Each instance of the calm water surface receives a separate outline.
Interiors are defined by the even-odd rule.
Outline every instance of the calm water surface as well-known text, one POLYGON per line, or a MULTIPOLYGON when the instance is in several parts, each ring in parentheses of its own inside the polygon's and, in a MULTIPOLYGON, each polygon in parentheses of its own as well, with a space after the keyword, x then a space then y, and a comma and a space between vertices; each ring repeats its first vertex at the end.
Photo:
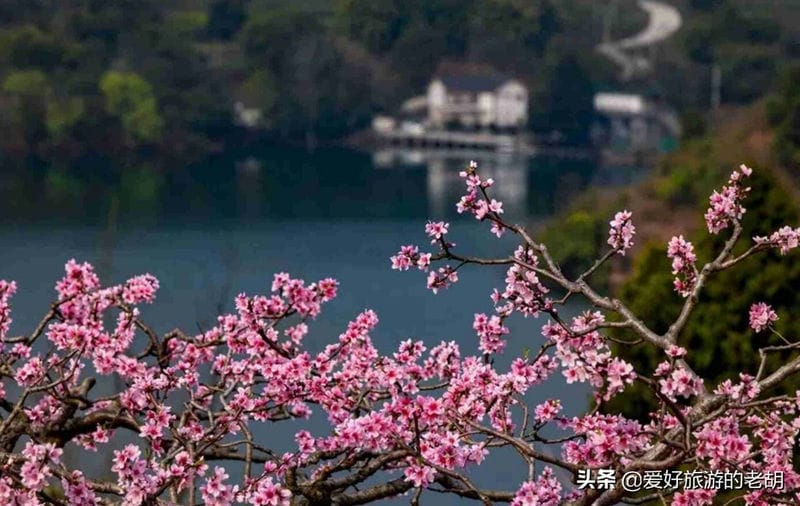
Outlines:
MULTIPOLYGON (((99 164, 72 171, 57 167, 40 167, 0 174, 0 211, 4 217, 0 232, 0 278, 17 280, 20 289, 14 300, 14 333, 26 333, 38 322, 54 295, 53 284, 61 275, 66 259, 94 262, 105 282, 117 282, 146 271, 158 276, 162 287, 155 305, 143 308, 143 317, 163 332, 177 326, 192 332, 212 325, 217 314, 232 310, 232 299, 238 292, 265 293, 274 272, 285 271, 309 281, 331 276, 341 281, 340 294, 312 324, 308 344, 315 350, 337 338, 350 319, 366 308, 374 309, 382 320, 372 338, 383 352, 391 352, 403 339, 457 340, 465 353, 476 353, 477 340, 471 327, 474 312, 491 312, 490 290, 502 286, 503 270, 463 269, 457 285, 435 296, 425 288, 425 275, 418 272, 399 273, 390 269, 389 258, 401 244, 415 243, 425 247, 424 223, 428 217, 451 220, 451 237, 461 251, 480 255, 507 254, 514 246, 513 240, 494 241, 486 225, 455 213, 455 203, 464 188, 457 175, 471 157, 479 160, 482 172, 496 178, 495 197, 505 202, 506 215, 516 222, 534 225, 559 210, 570 197, 600 177, 592 163, 518 159, 467 153, 458 157, 424 157, 414 153, 383 153, 374 155, 338 150, 310 153, 273 148, 220 157, 191 167, 163 169, 144 162, 122 169, 99 164)), ((514 488, 526 475, 518 460, 500 454, 476 476, 481 486, 514 488)), ((538 329, 545 321, 511 320, 511 344, 497 366, 502 368, 526 346, 536 348, 541 341, 538 329)), ((552 380, 531 395, 534 402, 557 396, 566 400, 566 413, 574 414, 586 405, 586 390, 552 380)), ((286 440, 287 428, 265 429, 263 439, 286 440)))

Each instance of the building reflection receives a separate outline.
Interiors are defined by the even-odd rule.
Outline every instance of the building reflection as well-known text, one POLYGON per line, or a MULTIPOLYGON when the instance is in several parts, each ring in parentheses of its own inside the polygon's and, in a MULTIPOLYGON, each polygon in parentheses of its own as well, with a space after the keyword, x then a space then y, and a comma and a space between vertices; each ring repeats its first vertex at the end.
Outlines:
POLYGON ((482 177, 494 179, 495 183, 490 192, 491 197, 503 202, 506 215, 513 217, 527 216, 528 184, 529 172, 526 158, 502 154, 481 154, 481 156, 461 157, 456 156, 440 157, 431 157, 427 162, 427 186, 429 210, 432 216, 447 216, 465 190, 464 183, 460 181, 459 172, 465 169, 472 159, 478 163, 482 177))
POLYGON ((431 217, 450 217, 456 214, 455 204, 464 193, 465 187, 459 176, 472 160, 478 163, 482 177, 491 177, 496 181, 491 191, 491 197, 503 201, 506 214, 512 217, 523 217, 528 215, 529 179, 529 158, 516 154, 478 150, 431 150, 409 149, 384 149, 374 153, 372 162, 377 171, 382 169, 397 171, 399 178, 405 170, 422 169, 426 172, 426 190, 428 205, 428 212, 431 217))
POLYGON ((236 172, 237 196, 236 200, 238 209, 238 215, 245 218, 255 218, 262 215, 264 201, 262 175, 263 167, 263 161, 251 156, 242 160, 235 162, 236 172))

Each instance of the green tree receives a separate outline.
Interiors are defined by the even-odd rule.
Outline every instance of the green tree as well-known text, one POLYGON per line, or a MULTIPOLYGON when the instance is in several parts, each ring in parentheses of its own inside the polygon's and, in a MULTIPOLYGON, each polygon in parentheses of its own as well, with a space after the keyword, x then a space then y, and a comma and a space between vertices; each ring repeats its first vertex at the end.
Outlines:
POLYGON ((335 14, 338 27, 346 36, 362 45, 369 51, 376 54, 383 54, 390 50, 404 31, 410 19, 404 12, 401 1, 396 0, 342 0, 337 3, 335 14))
POLYGON ((777 91, 767 100, 767 114, 769 122, 775 129, 775 148, 782 162, 786 163, 794 169, 796 174, 800 172, 800 65, 786 69, 781 79, 777 91))
POLYGON ((85 101, 80 97, 68 97, 66 98, 54 98, 47 101, 46 112, 46 125, 48 132, 53 139, 57 140, 61 138, 80 122, 85 113, 85 101))
POLYGON ((488 0, 475 3, 470 19, 470 57, 494 61, 496 65, 503 66, 529 64, 532 58, 541 58, 550 40, 561 28, 561 22, 554 8, 548 0, 527 1, 523 0, 488 0))
POLYGON ((102 77, 100 83, 100 89, 105 96, 107 113, 119 117, 125 131, 134 141, 151 142, 157 140, 161 134, 163 126, 163 121, 159 113, 155 97, 150 84, 140 76, 130 72, 108 71, 102 77))
MULTIPOLYGON (((731 2, 698 2, 703 4, 687 18, 686 23, 677 36, 681 43, 685 54, 691 62, 701 65, 695 72, 699 71, 709 76, 709 65, 719 65, 722 71, 722 98, 725 103, 749 103, 766 93, 774 81, 780 60, 784 59, 779 44, 782 34, 781 26, 766 12, 754 9, 745 12, 744 5, 731 2)), ((695 103, 707 104, 707 84, 696 91, 695 103)), ((678 93, 686 94, 686 89, 676 89, 678 93)))
POLYGON ((3 84, 3 91, 9 94, 22 97, 27 97, 44 98, 50 91, 50 86, 47 77, 42 71, 36 70, 30 70, 28 71, 17 71, 9 73, 6 77, 3 84))
POLYGON ((570 145, 585 145, 589 143, 590 128, 595 118, 594 104, 593 99, 595 92, 591 78, 575 56, 568 54, 559 59, 546 71, 544 85, 537 90, 536 99, 531 101, 531 126, 538 132, 545 134, 557 132, 563 143, 570 145))
POLYGON ((441 58, 463 58, 469 49, 469 25, 475 0, 378 0, 373 2, 362 0, 339 0, 336 11, 336 25, 345 36, 361 45, 373 54, 386 58, 404 81, 407 96, 418 92, 427 81, 441 58))
MULTIPOLYGON (((560 219, 557 226, 547 227, 540 236, 540 240, 550 246, 551 253, 568 276, 575 277, 588 268, 596 258, 596 253, 602 249, 607 238, 607 220, 600 217, 600 213, 591 213, 581 208, 568 214, 562 219, 560 219)), ((601 284, 604 280, 599 280, 597 276, 593 278, 596 283, 601 284)))
POLYGON ((51 34, 44 32, 32 24, 23 26, 0 32, 0 59, 18 69, 41 69, 45 71, 50 71, 61 62, 64 51, 64 45, 51 34))
POLYGON ((369 55, 352 51, 321 24, 317 15, 294 8, 259 10, 251 16, 243 30, 243 43, 253 79, 272 77, 278 85, 279 94, 273 101, 273 107, 265 111, 266 119, 278 134, 286 138, 304 138, 309 146, 314 145, 319 137, 335 138, 366 124, 373 108, 372 82, 374 74, 369 62, 369 55))
POLYGON ((192 40, 200 37, 206 32, 209 20, 208 14, 204 11, 184 11, 174 12, 165 17, 164 28, 175 33, 179 37, 185 40, 192 40))
POLYGON ((211 38, 227 40, 231 39, 240 29, 246 20, 246 0, 213 0, 209 5, 209 11, 207 27, 206 26, 207 33, 211 38))
MULTIPOLYGON (((713 275, 700 297, 701 301, 678 340, 679 345, 692 351, 689 362, 697 373, 716 382, 723 381, 731 371, 744 371, 754 375, 761 360, 755 350, 768 343, 780 344, 775 336, 754 333, 748 327, 748 313, 751 303, 763 301, 773 305, 778 314, 787 315, 800 304, 800 292, 789 287, 800 285, 800 263, 771 251, 770 253, 752 257, 736 268, 713 275)), ((673 291, 669 263, 664 245, 648 245, 635 261, 633 275, 624 283, 620 298, 656 332, 663 334, 679 312, 684 300, 673 291)), ((743 222, 744 237, 766 235, 783 224, 796 222, 800 213, 800 208, 778 183, 763 173, 754 173, 752 191, 747 201, 748 212, 743 222)), ((620 409, 631 416, 643 417, 655 404, 639 386, 632 386, 603 409, 620 409)), ((644 344, 634 347, 618 346, 624 357, 652 371, 665 356, 644 344)), ((719 251, 725 235, 711 237, 704 228, 693 237, 699 262, 709 261, 719 251)), ((800 324, 784 319, 777 322, 777 329, 786 335, 793 335, 800 331, 800 324)), ((776 356, 769 366, 775 368, 784 357, 776 356)), ((619 331, 616 336, 623 339, 630 337, 619 331)), ((793 390, 777 392, 794 394, 793 390)))
POLYGON ((47 137, 46 123, 46 103, 52 92, 46 75, 40 69, 10 72, 4 80, 2 89, 4 93, 11 96, 11 126, 13 136, 21 136, 22 141, 29 149, 33 149, 47 137))

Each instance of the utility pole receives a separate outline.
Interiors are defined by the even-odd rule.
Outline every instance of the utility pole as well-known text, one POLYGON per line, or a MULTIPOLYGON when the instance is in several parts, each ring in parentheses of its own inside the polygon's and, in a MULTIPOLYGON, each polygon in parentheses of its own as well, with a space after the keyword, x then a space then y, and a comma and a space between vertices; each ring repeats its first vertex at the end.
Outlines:
POLYGON ((719 109, 721 101, 721 80, 722 80, 720 64, 714 63, 711 69, 711 96, 710 105, 712 111, 716 111, 719 109))
POLYGON ((603 27, 602 42, 607 43, 611 41, 611 28, 616 19, 617 11, 617 5, 616 0, 609 0, 605 13, 603 17, 603 27))

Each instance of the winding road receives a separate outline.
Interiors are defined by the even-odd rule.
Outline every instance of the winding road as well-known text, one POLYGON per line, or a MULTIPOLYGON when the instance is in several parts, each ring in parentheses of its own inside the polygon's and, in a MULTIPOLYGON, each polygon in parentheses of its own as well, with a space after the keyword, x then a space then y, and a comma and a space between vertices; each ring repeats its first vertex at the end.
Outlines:
POLYGON ((646 57, 630 53, 643 49, 668 39, 682 26, 682 18, 680 13, 674 6, 655 0, 639 0, 638 6, 649 14, 649 21, 647 26, 640 32, 634 36, 616 41, 604 42, 597 46, 597 50, 619 65, 622 70, 622 79, 627 80, 638 74, 648 72, 651 68, 651 63, 646 57))

